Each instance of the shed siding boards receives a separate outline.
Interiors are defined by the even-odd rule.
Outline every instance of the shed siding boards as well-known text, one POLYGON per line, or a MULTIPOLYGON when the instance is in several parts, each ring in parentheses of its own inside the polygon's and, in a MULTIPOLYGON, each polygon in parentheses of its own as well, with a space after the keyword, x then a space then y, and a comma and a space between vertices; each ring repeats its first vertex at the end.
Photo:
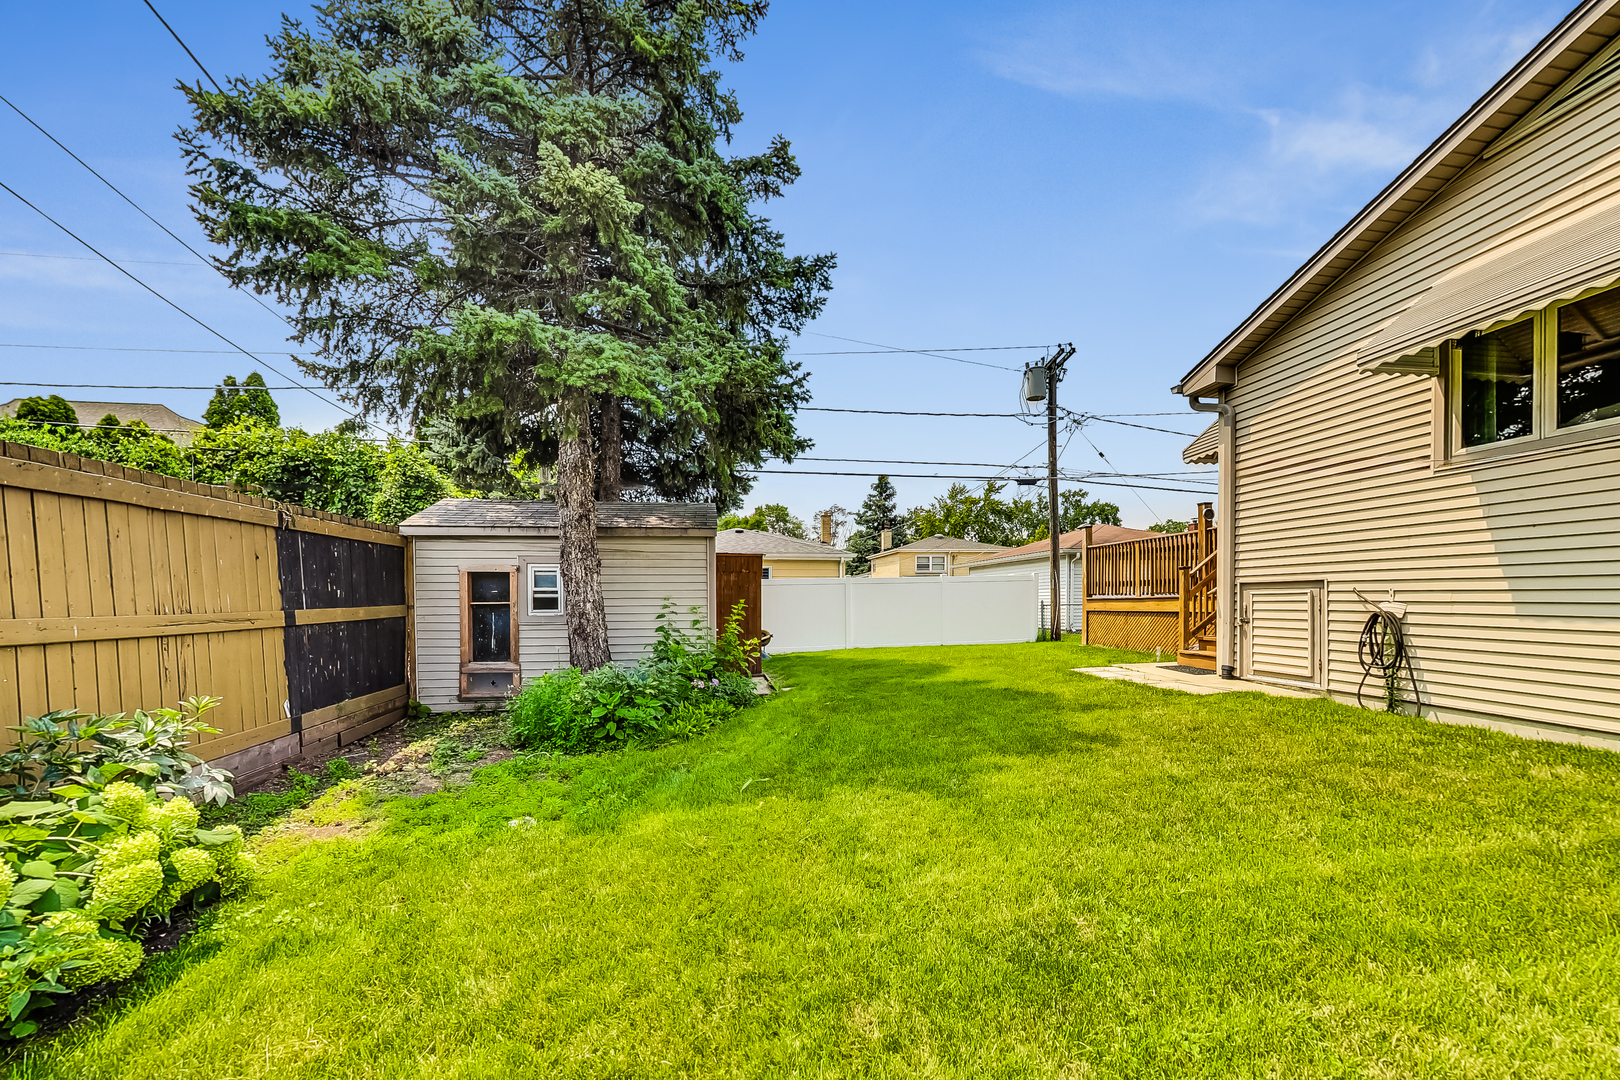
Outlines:
POLYGON ((775 558, 766 556, 762 565, 772 570, 772 578, 836 578, 840 576, 841 561, 834 559, 797 559, 775 558))
MULTIPOLYGON (((460 568, 515 565, 520 568, 518 655, 523 680, 569 665, 566 625, 561 615, 529 615, 524 570, 528 564, 557 565, 560 547, 555 539, 504 536, 484 538, 418 537, 414 543, 417 697, 434 708, 460 708, 460 568)), ((654 642, 656 622, 666 597, 674 602, 683 628, 691 621, 688 609, 695 606, 713 624, 713 537, 623 537, 599 536, 611 650, 615 662, 632 662, 642 657, 654 642)))
POLYGON ((1620 199, 1620 91, 1611 89, 1509 149, 1473 165, 1241 364, 1224 400, 1235 409, 1235 586, 1283 582, 1326 584, 1328 690, 1339 697, 1353 696, 1361 673, 1356 654, 1358 633, 1369 611, 1352 590, 1408 603, 1407 633, 1425 705, 1444 718, 1496 718, 1620 734, 1620 545, 1620 432, 1563 447, 1468 462, 1436 460, 1444 430, 1439 380, 1415 375, 1367 375, 1354 370, 1354 349, 1440 275, 1620 199))

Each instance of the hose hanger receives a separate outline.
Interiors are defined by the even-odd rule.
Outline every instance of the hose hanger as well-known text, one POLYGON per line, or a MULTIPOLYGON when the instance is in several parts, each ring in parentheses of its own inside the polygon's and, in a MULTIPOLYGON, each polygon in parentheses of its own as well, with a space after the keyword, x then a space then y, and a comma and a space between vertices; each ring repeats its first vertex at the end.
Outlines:
POLYGON ((1363 693, 1366 682, 1375 674, 1384 682, 1388 699, 1388 711, 1396 712, 1396 694, 1395 683, 1403 664, 1412 690, 1415 715, 1421 715, 1421 701, 1408 647, 1405 642, 1402 621, 1408 606, 1394 600, 1392 590, 1390 601, 1374 603, 1358 590, 1353 589, 1359 599, 1374 610, 1363 625, 1358 647, 1358 659, 1364 671, 1356 693, 1358 706, 1365 707, 1363 693))

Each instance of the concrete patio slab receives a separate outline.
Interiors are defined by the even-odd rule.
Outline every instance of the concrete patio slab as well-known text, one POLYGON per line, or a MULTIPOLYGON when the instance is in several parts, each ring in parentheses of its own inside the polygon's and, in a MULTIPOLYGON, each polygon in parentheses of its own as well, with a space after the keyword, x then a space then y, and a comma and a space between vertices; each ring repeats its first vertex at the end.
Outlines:
POLYGON ((1210 694, 1240 692, 1257 692, 1274 696, 1304 698, 1322 696, 1315 693, 1282 686, 1239 679, 1223 680, 1214 673, 1196 673, 1179 665, 1156 663, 1114 665, 1102 667, 1070 669, 1078 673, 1102 678, 1120 680, 1197 694, 1210 694))

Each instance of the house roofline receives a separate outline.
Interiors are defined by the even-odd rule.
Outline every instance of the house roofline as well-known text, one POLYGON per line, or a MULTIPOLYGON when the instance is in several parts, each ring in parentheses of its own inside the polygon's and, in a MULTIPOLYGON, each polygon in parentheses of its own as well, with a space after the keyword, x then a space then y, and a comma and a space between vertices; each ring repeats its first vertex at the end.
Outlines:
POLYGON ((1236 365, 1258 348, 1478 159, 1496 138, 1533 109, 1620 32, 1615 0, 1586 0, 1573 10, 1503 77, 1207 355, 1171 391, 1188 396, 1213 393, 1234 381, 1236 365), (1535 85, 1560 59, 1571 61, 1549 84, 1535 85), (1605 18, 1615 24, 1602 30, 1595 29, 1605 18))

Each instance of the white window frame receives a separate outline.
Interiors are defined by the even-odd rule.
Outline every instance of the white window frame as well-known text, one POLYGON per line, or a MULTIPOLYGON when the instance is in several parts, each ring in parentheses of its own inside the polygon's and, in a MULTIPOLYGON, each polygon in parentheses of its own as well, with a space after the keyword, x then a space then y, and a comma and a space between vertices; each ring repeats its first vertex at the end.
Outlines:
POLYGON ((528 564, 526 568, 525 589, 527 613, 532 617, 550 617, 562 615, 564 611, 564 600, 559 566, 555 564, 528 564), (557 584, 555 590, 558 602, 555 611, 535 608, 535 598, 537 590, 534 581, 537 573, 550 573, 556 575, 557 584))
POLYGON ((947 571, 947 557, 943 555, 916 555, 914 564, 916 576, 944 575, 947 571), (934 569, 934 560, 938 560, 938 569, 934 569))

